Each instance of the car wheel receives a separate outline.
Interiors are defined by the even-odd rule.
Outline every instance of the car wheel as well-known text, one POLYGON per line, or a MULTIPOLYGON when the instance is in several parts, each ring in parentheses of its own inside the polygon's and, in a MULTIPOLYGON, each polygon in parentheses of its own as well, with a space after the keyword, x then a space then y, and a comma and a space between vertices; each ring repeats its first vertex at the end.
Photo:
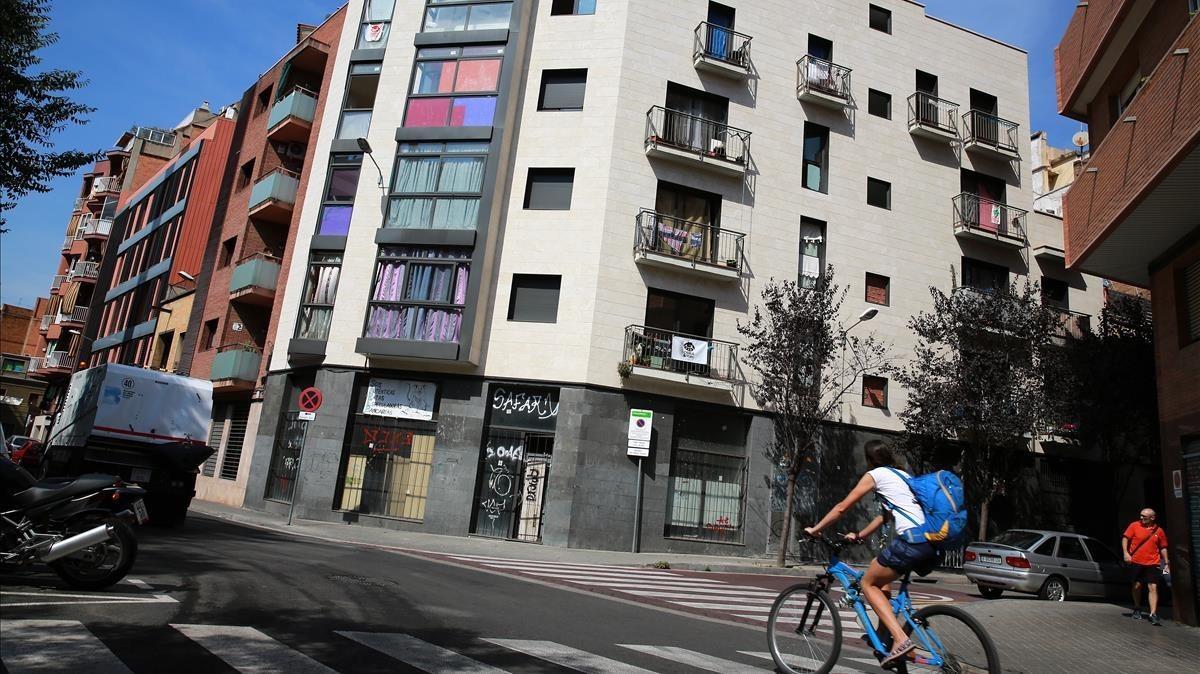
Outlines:
POLYGON ((1061 602, 1066 600, 1067 596, 1067 584, 1066 580, 1058 576, 1052 576, 1045 581, 1038 594, 1040 599, 1050 601, 1056 601, 1061 602))
POLYGON ((994 599, 999 599, 1003 593, 1003 589, 983 586, 978 586, 979 593, 983 598, 991 600, 994 599))

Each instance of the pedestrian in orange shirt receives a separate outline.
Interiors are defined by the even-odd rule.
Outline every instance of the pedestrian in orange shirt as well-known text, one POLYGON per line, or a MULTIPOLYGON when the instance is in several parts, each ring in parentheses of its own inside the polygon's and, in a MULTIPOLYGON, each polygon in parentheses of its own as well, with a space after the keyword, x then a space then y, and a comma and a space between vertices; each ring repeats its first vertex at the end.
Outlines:
POLYGON ((1156 512, 1148 507, 1141 511, 1139 521, 1130 524, 1125 531, 1122 540, 1122 547, 1125 562, 1130 564, 1133 583, 1132 593, 1133 599, 1133 610, 1131 617, 1137 621, 1143 618, 1141 607, 1143 585, 1147 586, 1150 612, 1148 616, 1151 625, 1162 626, 1157 613, 1158 601, 1158 583, 1163 579, 1163 567, 1170 573, 1167 561, 1167 538, 1162 529, 1156 524, 1156 512))

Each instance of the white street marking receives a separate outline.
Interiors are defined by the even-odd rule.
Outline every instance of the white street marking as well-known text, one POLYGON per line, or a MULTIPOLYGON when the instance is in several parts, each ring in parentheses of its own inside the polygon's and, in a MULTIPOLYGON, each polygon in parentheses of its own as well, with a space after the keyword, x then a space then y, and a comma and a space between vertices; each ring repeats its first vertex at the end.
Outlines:
POLYGON ((618 672, 630 674, 652 674, 650 671, 631 665, 549 641, 497 639, 484 639, 488 642, 588 674, 603 674, 611 672, 618 672))
POLYGON ((378 633, 343 631, 337 631, 336 633, 409 665, 430 673, 453 672, 464 672, 476 674, 491 674, 503 672, 503 670, 484 664, 455 652, 405 634, 395 633, 378 633))
POLYGON ((766 670, 737 662, 718 658, 686 649, 675 647, 618 644, 619 646, 679 663, 704 671, 735 674, 747 674, 766 670))
POLYGON ((254 674, 270 672, 282 672, 312 674, 336 674, 333 670, 251 627, 239 626, 172 624, 171 626, 219 658, 231 667, 245 674, 254 674))
POLYGON ((0 631, 5 636, 0 641, 0 658, 10 674, 23 674, 27 672, 57 672, 68 666, 73 671, 110 674, 128 674, 130 670, 98 639, 78 621, 62 620, 18 620, 14 621, 0 621, 0 631))
POLYGON ((766 599, 769 604, 773 602, 778 593, 764 591, 760 592, 743 590, 710 589, 701 588, 693 592, 681 592, 677 590, 668 592, 637 590, 628 590, 624 592, 633 595, 668 599, 677 598, 712 599, 730 599, 734 597, 746 597, 750 599, 766 599))
POLYGON ((463 561, 482 562, 497 562, 517 564, 529 564, 544 565, 551 568, 559 568, 564 567, 597 570, 603 569, 624 570, 646 570, 645 567, 562 562, 516 559, 481 556, 448 555, 450 558, 463 561))

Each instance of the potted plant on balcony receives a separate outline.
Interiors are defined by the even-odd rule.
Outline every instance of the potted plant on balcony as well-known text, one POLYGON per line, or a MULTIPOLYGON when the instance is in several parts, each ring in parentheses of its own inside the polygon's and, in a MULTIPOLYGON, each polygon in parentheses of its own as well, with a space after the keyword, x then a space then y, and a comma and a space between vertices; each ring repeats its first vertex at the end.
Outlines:
POLYGON ((620 361, 617 366, 618 375, 623 379, 627 378, 631 375, 633 367, 633 358, 628 361, 620 361))

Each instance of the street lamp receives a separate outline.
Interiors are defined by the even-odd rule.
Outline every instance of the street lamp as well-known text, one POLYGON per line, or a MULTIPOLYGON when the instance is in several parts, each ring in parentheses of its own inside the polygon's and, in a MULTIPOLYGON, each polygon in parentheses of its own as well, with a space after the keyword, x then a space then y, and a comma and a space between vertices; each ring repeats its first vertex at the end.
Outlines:
POLYGON ((372 163, 376 166, 379 177, 378 185, 381 189, 384 188, 384 181, 381 169, 377 162, 373 157, 373 151, 371 146, 365 137, 360 137, 355 140, 359 148, 367 157, 371 159, 372 163))
POLYGON ((846 341, 846 337, 849 332, 860 323, 871 320, 877 316, 880 311, 876 308, 872 307, 861 312, 858 316, 856 321, 848 327, 841 331, 842 342, 841 347, 841 365, 839 371, 839 403, 838 407, 839 415, 839 421, 843 420, 844 406, 841 399, 844 393, 844 372, 846 341))

